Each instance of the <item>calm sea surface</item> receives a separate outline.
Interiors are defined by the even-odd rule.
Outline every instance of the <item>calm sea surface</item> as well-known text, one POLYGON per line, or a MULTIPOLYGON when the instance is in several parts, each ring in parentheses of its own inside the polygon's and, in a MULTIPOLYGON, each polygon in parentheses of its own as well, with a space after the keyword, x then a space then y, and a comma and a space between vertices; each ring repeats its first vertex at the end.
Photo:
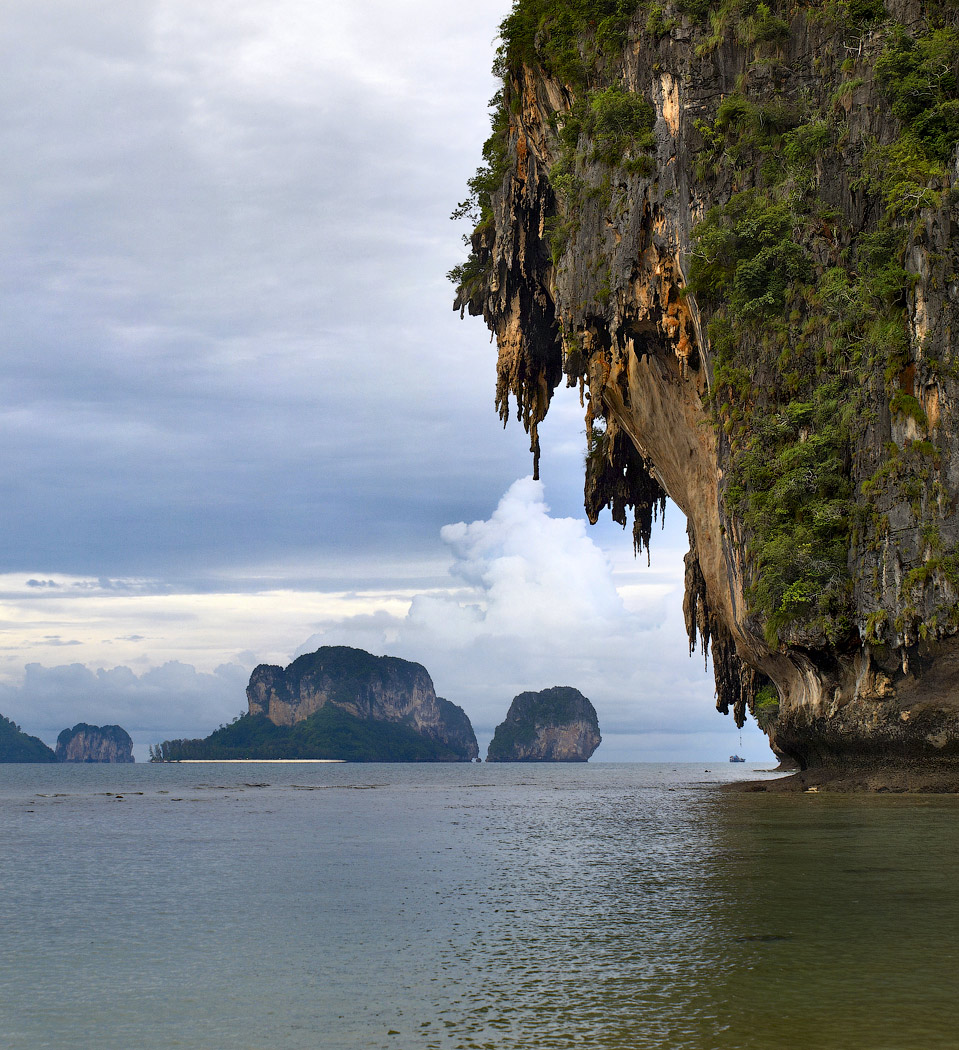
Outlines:
POLYGON ((932 1050, 959 1047, 959 799, 944 797, 859 797, 736 795, 717 791, 717 782, 743 776, 744 766, 550 765, 257 765, 0 766, 0 1047, 117 1050, 404 1050, 601 1048, 605 1050, 932 1050))

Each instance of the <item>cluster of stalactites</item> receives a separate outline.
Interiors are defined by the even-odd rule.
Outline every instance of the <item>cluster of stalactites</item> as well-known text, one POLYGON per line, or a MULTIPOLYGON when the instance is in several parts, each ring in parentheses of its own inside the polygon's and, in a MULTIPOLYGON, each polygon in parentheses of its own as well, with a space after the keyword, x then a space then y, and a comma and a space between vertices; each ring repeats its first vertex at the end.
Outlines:
POLYGON ((741 728, 745 724, 747 710, 750 710, 760 681, 758 674, 741 659, 737 652, 734 640, 727 630, 723 630, 712 638, 711 649, 716 687, 717 710, 726 715, 732 709, 736 725, 741 728))
POLYGON ((627 523, 627 509, 633 510, 633 541, 635 554, 645 549, 648 557, 653 522, 665 516, 666 493, 651 473, 645 461, 628 436, 611 423, 595 444, 591 437, 586 461, 584 497, 586 514, 591 523, 595 524, 602 510, 608 507, 614 521, 625 527, 627 523))
POLYGON ((685 580, 683 608, 689 643, 690 656, 696 651, 698 641, 701 645, 705 662, 712 630, 705 578, 702 573, 692 536, 690 534, 690 549, 685 556, 685 580))
POLYGON ((707 651, 712 655, 716 692, 716 706, 721 713, 728 714, 732 708, 736 725, 741 728, 745 723, 747 711, 751 710, 756 692, 764 678, 746 664, 737 653, 735 642, 727 628, 710 610, 707 598, 706 584, 697 555, 694 539, 690 535, 690 549, 685 558, 685 579, 684 612, 691 655, 699 642, 705 662, 707 651))
MULTIPOLYGON (((556 199, 549 181, 538 169, 536 158, 529 153, 524 134, 510 132, 514 163, 492 201, 496 222, 478 227, 471 238, 474 255, 483 268, 483 275, 459 289, 455 307, 472 315, 481 314, 497 340, 498 353, 495 407, 504 424, 514 415, 530 436, 534 478, 539 478, 540 445, 538 427, 547 414, 552 396, 565 371, 572 382, 584 383, 593 349, 609 349, 609 336, 604 322, 594 334, 595 348, 586 337, 586 346, 571 360, 557 320, 553 283, 553 264, 543 234, 545 221, 556 212, 556 199)), ((653 523, 665 514, 666 494, 631 441, 610 424, 603 456, 588 455, 585 484, 585 509, 590 521, 595 523, 602 509, 608 506, 614 520, 626 527, 628 509, 633 511, 632 535, 635 552, 649 551, 653 523)), ((592 403, 587 414, 587 436, 592 428, 592 403)))
MULTIPOLYGON (((537 426, 546 416, 553 392, 562 376, 561 356, 557 348, 551 303, 525 303, 519 316, 524 320, 517 324, 515 314, 497 329, 498 355, 495 406, 505 427, 511 414, 510 397, 516 398, 516 416, 530 436, 534 478, 539 479, 540 446, 537 426)), ((533 299, 522 289, 518 289, 517 297, 533 299)))
MULTIPOLYGON (((508 239, 505 246, 491 253, 492 269, 482 306, 483 318, 496 337, 498 352, 495 406, 505 425, 511 415, 510 396, 516 399, 516 416, 530 436, 534 478, 538 479, 540 451, 538 425, 546 416, 553 393, 563 378, 563 356, 553 298, 549 290, 549 255, 539 238, 525 235, 508 239)), ((544 200, 523 199, 513 200, 513 223, 524 230, 538 230, 547 206, 544 200)))

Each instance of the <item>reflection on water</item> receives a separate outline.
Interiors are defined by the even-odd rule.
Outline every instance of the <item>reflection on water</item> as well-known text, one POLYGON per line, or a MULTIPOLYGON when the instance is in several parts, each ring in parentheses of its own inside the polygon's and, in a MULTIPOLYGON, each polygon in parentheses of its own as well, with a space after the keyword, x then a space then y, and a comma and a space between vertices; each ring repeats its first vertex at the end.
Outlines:
POLYGON ((733 774, 697 766, 477 767, 359 766, 222 769, 173 767, 98 768, 0 767, 0 1045, 15 1050, 48 1047, 373 1050, 383 1047, 518 1050, 728 1050, 756 1048, 854 1050, 932 1050, 957 1047, 959 801, 949 798, 730 795, 707 783, 733 774))
MULTIPOLYGON (((723 981, 731 1007, 724 1018, 729 1030, 778 1031, 788 1046, 913 1048, 959 1046, 957 939, 959 928, 957 800, 952 798, 822 797, 809 795, 760 800, 753 796, 726 797, 717 826, 719 851, 712 901, 729 933, 741 936, 781 936, 782 941, 736 943, 728 953, 723 981)), ((731 1045, 758 1046, 757 1038, 739 1034, 731 1045)))

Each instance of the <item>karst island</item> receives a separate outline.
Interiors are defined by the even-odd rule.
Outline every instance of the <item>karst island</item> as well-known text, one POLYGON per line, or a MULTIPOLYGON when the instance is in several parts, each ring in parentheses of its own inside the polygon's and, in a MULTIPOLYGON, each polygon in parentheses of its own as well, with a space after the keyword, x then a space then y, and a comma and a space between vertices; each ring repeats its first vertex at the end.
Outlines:
POLYGON ((504 721, 497 726, 488 748, 487 762, 587 762, 601 742, 597 713, 588 698, 575 688, 559 686, 537 691, 528 691, 518 694, 511 703, 504 721))
POLYGON ((469 762, 478 757, 478 747, 472 724, 462 707, 436 695, 430 675, 422 665, 395 657, 375 656, 363 650, 342 646, 326 646, 301 656, 285 668, 263 663, 253 670, 247 690, 247 711, 205 738, 168 740, 150 748, 151 761, 322 759, 368 762, 469 762))
POLYGON ((711 652, 719 711, 758 720, 776 751, 798 762, 804 785, 959 787, 959 498, 956 189, 959 130, 959 10, 900 0, 842 0, 820 4, 518 0, 504 22, 495 71, 502 80, 480 166, 456 215, 472 217, 471 254, 453 273, 457 310, 482 317, 499 345, 495 403, 504 421, 515 412, 530 434, 534 466, 539 459, 539 428, 561 383, 579 390, 586 422, 585 508, 593 522, 605 507, 624 525, 630 513, 636 552, 649 547, 654 519, 672 499, 689 522, 684 609, 689 641, 711 652))

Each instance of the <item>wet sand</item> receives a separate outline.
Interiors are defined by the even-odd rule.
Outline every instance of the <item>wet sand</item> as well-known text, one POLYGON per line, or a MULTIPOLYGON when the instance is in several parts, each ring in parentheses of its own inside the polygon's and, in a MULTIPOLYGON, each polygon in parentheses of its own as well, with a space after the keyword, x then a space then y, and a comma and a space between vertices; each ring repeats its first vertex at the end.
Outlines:
POLYGON ((742 781, 722 786, 724 790, 739 793, 751 792, 788 793, 803 792, 933 794, 959 793, 959 764, 952 763, 934 766, 926 766, 904 763, 878 766, 846 767, 842 768, 826 767, 796 771, 792 775, 771 780, 755 781, 742 781))

